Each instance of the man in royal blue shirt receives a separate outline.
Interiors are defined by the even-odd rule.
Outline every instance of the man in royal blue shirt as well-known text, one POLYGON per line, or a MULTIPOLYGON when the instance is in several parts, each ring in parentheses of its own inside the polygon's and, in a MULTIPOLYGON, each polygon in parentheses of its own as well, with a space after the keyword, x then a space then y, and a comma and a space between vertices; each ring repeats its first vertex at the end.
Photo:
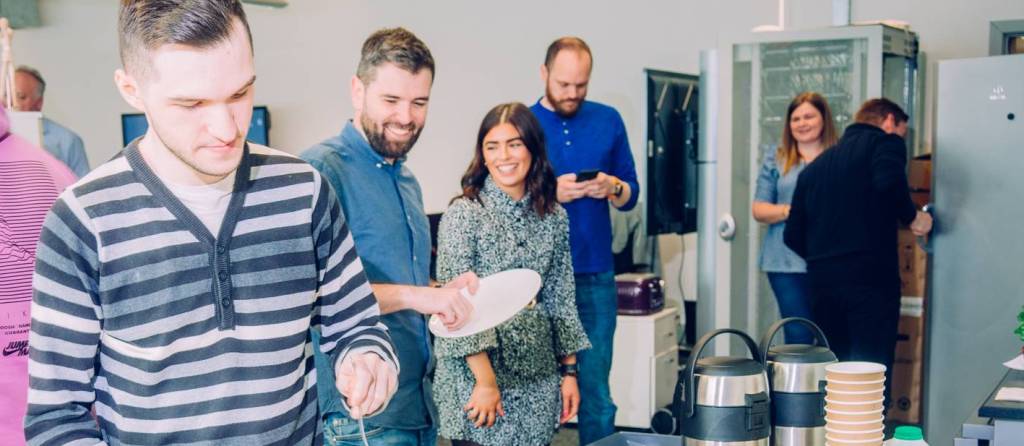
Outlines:
MULTIPOLYGON (((319 170, 336 190, 368 278, 379 303, 383 321, 389 330, 401 365, 397 390, 386 410, 364 422, 371 445, 432 446, 436 444, 437 418, 428 377, 433 364, 424 315, 438 314, 450 329, 463 325, 473 307, 458 291, 465 286, 475 293, 479 281, 471 272, 458 277, 443 288, 429 288, 430 232, 419 183, 405 164, 406 155, 415 143, 425 123, 434 70, 434 61, 427 46, 412 33, 402 28, 378 30, 365 41, 356 75, 351 79, 350 90, 355 116, 339 134, 303 152, 302 157, 319 170)), ((318 396, 324 420, 324 440, 326 446, 359 443, 359 426, 352 421, 359 416, 347 412, 327 366, 327 358, 317 354, 318 396)))
POLYGON ((577 37, 563 37, 549 45, 541 72, 546 94, 531 108, 544 129, 549 157, 558 178, 557 197, 570 217, 570 238, 576 286, 576 301, 580 317, 593 348, 579 353, 578 377, 581 396, 579 415, 580 444, 588 444, 613 433, 616 407, 611 399, 608 379, 611 365, 613 337, 616 323, 617 300, 612 257, 609 204, 621 210, 629 210, 636 204, 639 186, 624 124, 617 110, 599 103, 585 100, 592 66, 592 54, 586 43, 577 37))

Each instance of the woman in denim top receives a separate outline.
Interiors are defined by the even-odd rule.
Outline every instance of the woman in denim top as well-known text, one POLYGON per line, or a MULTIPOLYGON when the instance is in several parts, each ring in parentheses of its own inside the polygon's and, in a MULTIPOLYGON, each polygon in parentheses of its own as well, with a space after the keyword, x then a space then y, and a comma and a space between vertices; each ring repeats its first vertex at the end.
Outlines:
MULTIPOLYGON (((774 152, 769 151, 760 170, 752 210, 753 217, 760 222, 769 225, 761 251, 760 266, 766 273, 777 300, 782 318, 795 317, 811 318, 811 299, 805 261, 783 243, 783 234, 798 176, 802 169, 825 150, 837 142, 838 137, 827 101, 818 93, 804 92, 794 98, 788 108, 781 144, 774 152)), ((787 343, 811 344, 814 338, 805 327, 797 324, 790 324, 784 327, 787 343)))

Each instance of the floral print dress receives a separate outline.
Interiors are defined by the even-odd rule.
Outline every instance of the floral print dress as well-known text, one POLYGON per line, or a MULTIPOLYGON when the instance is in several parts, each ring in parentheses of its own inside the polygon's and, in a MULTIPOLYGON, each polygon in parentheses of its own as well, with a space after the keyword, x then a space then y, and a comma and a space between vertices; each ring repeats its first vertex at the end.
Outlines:
POLYGON ((561 411, 561 377, 558 371, 558 359, 590 347, 577 313, 567 214, 561 206, 541 219, 534 210, 528 196, 516 201, 506 194, 488 177, 479 195, 481 203, 459 197, 443 216, 439 229, 437 279, 444 283, 467 271, 473 271, 482 277, 510 269, 527 268, 539 272, 543 283, 535 304, 522 310, 510 320, 493 329, 465 338, 436 338, 435 352, 438 359, 434 385, 434 393, 440 416, 440 435, 451 439, 468 440, 484 445, 545 445, 550 443, 557 428, 561 411), (483 351, 487 352, 496 376, 505 416, 499 416, 492 427, 475 427, 463 410, 474 388, 475 379, 464 357, 483 351))

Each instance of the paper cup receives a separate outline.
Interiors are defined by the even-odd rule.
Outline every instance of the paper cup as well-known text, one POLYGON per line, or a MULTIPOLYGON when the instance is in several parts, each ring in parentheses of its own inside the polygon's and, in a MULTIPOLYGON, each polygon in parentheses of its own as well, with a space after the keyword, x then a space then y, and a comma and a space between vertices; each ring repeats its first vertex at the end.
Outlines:
POLYGON ((825 446, 883 446, 883 442, 886 440, 868 440, 863 442, 851 441, 835 441, 837 440, 829 441, 825 440, 825 446))
POLYGON ((845 391, 833 389, 829 384, 825 387, 826 393, 826 397, 836 401, 851 402, 861 402, 872 401, 883 398, 884 391, 884 387, 865 391, 845 391))
POLYGON ((879 437, 875 439, 860 441, 852 441, 831 439, 826 435, 826 446, 882 446, 883 440, 884 442, 884 437, 879 437))
POLYGON ((876 380, 859 382, 860 381, 828 380, 827 382, 827 386, 838 391, 868 391, 880 389, 884 389, 885 383, 885 378, 876 380))
POLYGON ((884 427, 884 418, 880 415, 869 421, 847 421, 837 420, 833 417, 825 416, 826 426, 840 431, 873 432, 884 427))
POLYGON ((854 412, 834 410, 826 407, 826 420, 830 419, 843 422, 872 421, 883 417, 882 414, 882 409, 867 411, 854 412))
POLYGON ((825 400, 826 404, 826 411, 830 410, 842 412, 860 412, 882 410, 884 401, 882 398, 872 401, 854 402, 834 399, 830 396, 826 396, 825 400))
POLYGON ((832 428, 826 424, 826 438, 831 441, 866 441, 875 440, 880 441, 884 440, 883 432, 884 428, 878 428, 874 430, 866 431, 853 431, 839 430, 832 428))
POLYGON ((830 381, 834 380, 859 382, 876 381, 880 379, 884 379, 885 366, 881 364, 868 362, 837 362, 826 366, 826 379, 830 381))

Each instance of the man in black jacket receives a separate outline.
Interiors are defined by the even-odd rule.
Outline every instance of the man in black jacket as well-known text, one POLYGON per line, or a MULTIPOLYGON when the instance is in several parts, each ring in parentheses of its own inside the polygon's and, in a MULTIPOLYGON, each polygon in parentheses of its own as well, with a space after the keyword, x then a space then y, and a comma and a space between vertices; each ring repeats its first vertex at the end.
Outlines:
POLYGON ((855 123, 849 126, 836 146, 827 150, 805 169, 799 176, 784 234, 784 242, 807 261, 814 302, 814 321, 822 328, 838 358, 843 361, 857 360, 886 364, 888 378, 891 372, 897 335, 900 301, 900 286, 897 244, 898 223, 907 224, 916 235, 925 235, 930 231, 932 222, 929 214, 916 210, 910 196, 906 173, 906 146, 902 138, 906 133, 908 117, 898 105, 884 98, 868 100, 855 115, 855 123))

